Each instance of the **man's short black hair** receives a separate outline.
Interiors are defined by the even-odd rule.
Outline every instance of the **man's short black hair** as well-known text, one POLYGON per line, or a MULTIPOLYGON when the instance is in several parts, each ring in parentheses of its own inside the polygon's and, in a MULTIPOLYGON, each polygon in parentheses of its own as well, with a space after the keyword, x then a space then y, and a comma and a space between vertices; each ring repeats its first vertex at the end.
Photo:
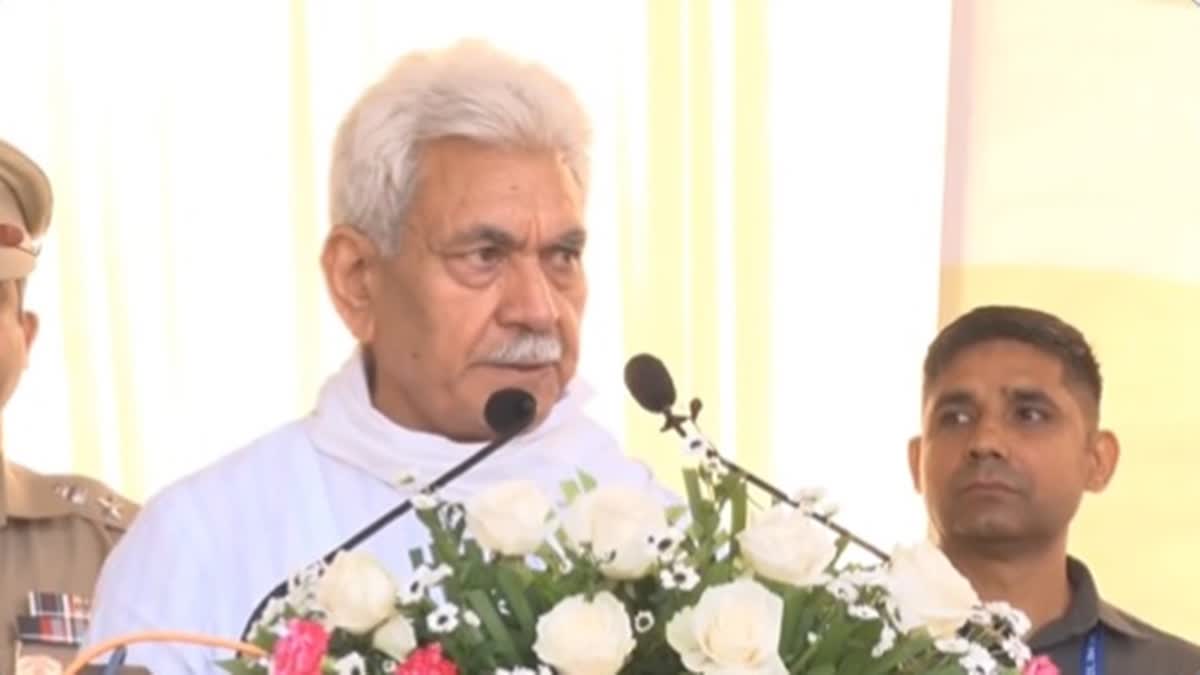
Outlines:
POLYGON ((982 306, 964 314, 944 328, 930 345, 924 363, 924 388, 927 393, 931 384, 962 351, 981 343, 996 340, 1013 340, 1027 344, 1055 358, 1062 364, 1068 381, 1080 385, 1093 399, 1098 411, 1102 393, 1102 380, 1098 363, 1088 342, 1079 330, 1053 314, 1020 306, 982 306))

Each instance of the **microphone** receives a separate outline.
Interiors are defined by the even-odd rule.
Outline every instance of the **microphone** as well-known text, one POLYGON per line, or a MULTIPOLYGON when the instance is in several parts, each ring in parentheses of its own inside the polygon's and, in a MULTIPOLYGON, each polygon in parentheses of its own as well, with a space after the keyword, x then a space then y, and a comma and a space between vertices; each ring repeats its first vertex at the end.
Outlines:
MULTIPOLYGON (((757 475, 722 456, 715 447, 700 431, 695 421, 703 405, 697 398, 690 402, 690 416, 676 415, 672 410, 676 400, 676 390, 671 376, 661 360, 649 354, 642 353, 633 357, 627 362, 624 373, 626 386, 639 405, 649 412, 664 415, 665 420, 661 431, 672 430, 685 439, 691 436, 700 438, 707 447, 708 456, 715 458, 727 469, 744 477, 746 481, 767 493, 776 500, 799 508, 799 504, 780 489, 757 475)), ((807 515, 886 562, 890 557, 878 548, 859 537, 827 516, 805 510, 807 515)))
MULTIPOLYGON (((484 418, 489 427, 496 435, 495 439, 439 476, 420 491, 428 495, 441 489, 499 450, 526 429, 535 417, 537 405, 533 396, 525 390, 514 388, 506 388, 493 393, 487 400, 484 410, 484 418)), ((363 528, 321 558, 321 562, 328 566, 339 552, 351 550, 403 515, 412 510, 413 503, 410 497, 363 528)), ((286 596, 289 582, 285 579, 262 598, 250 616, 242 632, 243 640, 248 641, 252 638, 251 631, 255 623, 260 619, 270 600, 286 596)))
POLYGON ((659 413, 669 411, 676 401, 676 392, 673 381, 663 362, 652 355, 643 353, 633 357, 627 362, 624 372, 624 379, 627 387, 634 398, 643 408, 651 412, 659 413))

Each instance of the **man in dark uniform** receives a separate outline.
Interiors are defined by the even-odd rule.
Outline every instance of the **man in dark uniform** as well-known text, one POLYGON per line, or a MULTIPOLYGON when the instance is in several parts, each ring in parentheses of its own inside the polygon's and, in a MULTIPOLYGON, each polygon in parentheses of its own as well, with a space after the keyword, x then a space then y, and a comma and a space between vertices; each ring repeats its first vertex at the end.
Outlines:
POLYGON ((1102 382, 1097 361, 1081 332, 1052 315, 1021 307, 982 307, 969 312, 946 327, 929 347, 924 366, 922 435, 909 443, 909 460, 915 487, 924 496, 935 541, 985 601, 1004 601, 1025 612, 1033 625, 1028 641, 1035 654, 1049 655, 1064 675, 1195 675, 1200 672, 1200 648, 1161 631, 1103 601, 1085 564, 1067 554, 1068 528, 1085 492, 1101 492, 1112 478, 1119 458, 1118 438, 1098 426, 1102 382))
MULTIPOLYGON (((73 657, 88 623, 92 588, 104 559, 136 512, 136 506, 94 480, 80 477, 40 475, 4 459, 0 441, 0 630, 0 673, 32 674, 61 672, 73 657)), ((37 333, 37 318, 23 307, 24 281, 35 265, 37 248, 34 242, 47 230, 52 202, 49 183, 37 165, 13 147, 0 140, 0 411, 9 400, 25 367, 29 347, 37 333)))

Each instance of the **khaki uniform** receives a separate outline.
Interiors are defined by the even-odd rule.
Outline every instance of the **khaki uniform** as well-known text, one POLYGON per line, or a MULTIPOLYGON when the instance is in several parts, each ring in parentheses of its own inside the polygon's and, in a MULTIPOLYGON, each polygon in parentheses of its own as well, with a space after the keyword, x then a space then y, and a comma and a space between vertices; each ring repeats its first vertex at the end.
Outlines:
POLYGON ((86 629, 93 587, 105 558, 134 517, 138 507, 98 482, 84 477, 42 475, 5 461, 0 479, 0 673, 54 673, 65 667, 75 655, 86 629))
POLYGON ((1087 672, 1082 663, 1089 650, 1098 664, 1095 670, 1101 675, 1200 675, 1200 647, 1159 630, 1101 600, 1090 572, 1082 562, 1072 558, 1068 562, 1068 575, 1072 590, 1071 604, 1064 616, 1039 630, 1029 642, 1034 653, 1051 656, 1063 675, 1078 675, 1087 672), (1089 649, 1089 638, 1094 646, 1089 649))

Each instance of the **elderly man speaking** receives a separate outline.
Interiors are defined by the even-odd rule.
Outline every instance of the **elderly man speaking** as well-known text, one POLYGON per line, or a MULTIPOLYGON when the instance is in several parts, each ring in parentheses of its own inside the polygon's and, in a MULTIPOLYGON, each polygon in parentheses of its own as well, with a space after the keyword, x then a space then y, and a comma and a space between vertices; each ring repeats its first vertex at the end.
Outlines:
MULTIPOLYGON (((492 436, 482 414, 487 400, 497 390, 516 386, 534 395, 537 410, 532 429, 451 485, 444 494, 459 499, 498 479, 528 477, 550 490, 581 468, 601 480, 648 488, 652 480, 646 468, 622 456, 613 439, 582 412, 584 394, 574 380, 587 284, 580 258, 586 237, 584 206, 588 183, 589 121, 568 87, 539 66, 523 63, 479 43, 463 42, 447 50, 409 55, 363 95, 346 117, 337 136, 331 171, 331 228, 320 260, 338 314, 361 345, 354 356, 325 385, 313 412, 170 487, 150 501, 103 569, 92 620, 91 642, 145 629, 174 629, 236 638, 259 601, 277 582, 318 558, 413 492, 397 479, 413 472, 422 483, 470 455, 492 436)), ((219 672, 214 662, 228 655, 200 647, 132 646, 128 663, 148 666, 154 673, 219 672)), ((424 540, 415 519, 407 515, 362 545, 401 575, 408 567, 407 551, 424 540)))

